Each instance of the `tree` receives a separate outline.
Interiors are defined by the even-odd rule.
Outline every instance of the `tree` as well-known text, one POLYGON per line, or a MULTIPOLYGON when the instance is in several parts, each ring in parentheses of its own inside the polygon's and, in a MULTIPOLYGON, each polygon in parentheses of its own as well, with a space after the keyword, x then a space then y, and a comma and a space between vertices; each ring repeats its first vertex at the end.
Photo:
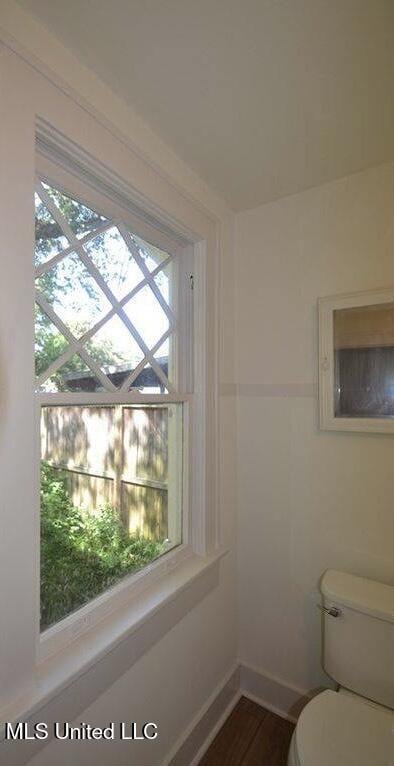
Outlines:
MULTIPOLYGON (((35 314, 36 318, 35 343, 35 367, 36 375, 40 376, 68 347, 68 342, 40 309, 36 305, 35 314)), ((85 344, 86 350, 91 353, 98 364, 104 366, 113 364, 118 366, 122 361, 126 364, 127 358, 120 359, 119 351, 115 351, 112 343, 107 340, 96 343, 93 338, 85 344)), ((81 357, 76 354, 51 376, 51 381, 54 389, 61 391, 67 391, 67 375, 73 372, 83 372, 88 370, 87 366, 81 357)), ((82 334, 83 328, 79 325, 78 330, 74 327, 74 332, 78 335, 82 334)))
MULTIPOLYGON (((63 194, 47 184, 44 184, 44 188, 64 217, 76 236, 80 236, 94 230, 106 220, 103 216, 92 210, 81 203, 63 194)), ((62 229, 52 216, 40 198, 37 193, 36 198, 35 235, 36 243, 36 261, 41 262, 46 259, 53 249, 65 238, 62 229)))
MULTIPOLYGON (((66 316, 66 323, 74 336, 79 338, 93 325, 92 316, 100 314, 100 306, 105 299, 101 290, 77 254, 72 252, 37 278, 37 287, 58 315, 62 309, 66 316)), ((144 278, 115 225, 90 240, 86 247, 89 254, 106 282, 115 290, 121 292, 132 268, 144 278)), ((69 246, 68 240, 37 193, 36 198, 36 243, 35 254, 36 264, 41 264, 69 246)), ((37 305, 35 318, 36 336, 36 374, 41 375, 68 347, 67 340, 41 309, 37 305)), ((103 216, 44 183, 45 190, 59 210, 76 236, 80 237, 88 232, 93 232, 106 220, 103 216)), ((134 344, 130 335, 130 349, 123 348, 117 337, 117 347, 109 337, 99 340, 94 336, 84 346, 100 366, 127 364, 132 368, 137 362, 132 350, 134 344)), ((72 372, 82 372, 87 370, 86 363, 76 354, 52 376, 50 385, 57 390, 67 390, 66 375, 72 372)), ((135 236, 135 243, 146 262, 157 263, 162 254, 153 247, 147 249, 139 238, 135 236)), ((167 275, 163 272, 156 276, 156 283, 164 293, 168 282, 167 275)))
MULTIPOLYGON (((37 281, 39 289, 51 305, 69 300, 69 310, 74 309, 75 318, 67 324, 76 337, 81 337, 89 326, 78 318, 78 306, 72 304, 73 288, 77 282, 82 286, 92 307, 97 306, 98 290, 86 271, 82 262, 76 255, 41 274, 37 281)), ((37 376, 43 373, 68 347, 68 341, 40 308, 36 304, 35 317, 35 362, 37 376)), ((36 194, 36 207, 35 230, 36 244, 35 253, 36 263, 44 262, 69 245, 60 226, 53 218, 41 199, 36 194)), ((93 231, 105 221, 104 217, 49 186, 45 184, 45 189, 77 236, 93 231)), ((128 359, 120 358, 119 351, 115 352, 112 343, 108 340, 97 343, 92 339, 85 346, 99 364, 117 364, 128 359)), ((76 354, 52 376, 52 384, 58 390, 65 390, 66 386, 65 374, 86 370, 86 363, 76 354)), ((95 238, 95 252, 101 253, 100 264, 100 271, 108 272, 111 266, 105 257, 104 236, 99 234, 95 238)))

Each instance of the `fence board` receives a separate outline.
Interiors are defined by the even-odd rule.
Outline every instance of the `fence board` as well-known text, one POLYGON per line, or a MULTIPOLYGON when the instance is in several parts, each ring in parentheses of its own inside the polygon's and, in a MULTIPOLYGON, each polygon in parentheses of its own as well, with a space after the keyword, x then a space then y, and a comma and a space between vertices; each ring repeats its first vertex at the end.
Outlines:
POLYGON ((60 406, 58 407, 43 407, 42 448, 42 458, 51 462, 72 468, 81 468, 88 472, 99 475, 114 473, 114 448, 113 407, 104 407, 60 406))
POLYGON ((129 478, 136 477, 166 483, 168 478, 168 413, 166 409, 156 407, 148 409, 123 407, 123 476, 129 478))
POLYGON ((74 505, 92 513, 97 512, 101 505, 114 505, 114 480, 87 474, 83 474, 68 470, 63 471, 67 480, 68 489, 74 505))
POLYGON ((128 529, 131 534, 139 534, 151 540, 162 540, 168 538, 167 509, 167 490, 158 489, 150 487, 129 484, 124 482, 122 486, 122 514, 128 529))
POLYGON ((116 405, 110 406, 47 406, 42 408, 41 427, 41 457, 56 468, 66 473, 72 503, 93 514, 101 506, 109 503, 118 509, 130 532, 141 534, 152 540, 168 538, 168 410, 164 407, 135 407, 116 405))

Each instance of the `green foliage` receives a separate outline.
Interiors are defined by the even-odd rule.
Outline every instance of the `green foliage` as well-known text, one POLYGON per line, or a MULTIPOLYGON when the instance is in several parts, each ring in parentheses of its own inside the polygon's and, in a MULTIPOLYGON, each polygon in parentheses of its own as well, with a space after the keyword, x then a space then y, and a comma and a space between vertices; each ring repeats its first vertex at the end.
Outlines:
MULTIPOLYGON (((62 214, 75 234, 79 236, 91 231, 104 222, 105 218, 77 201, 70 198, 47 184, 43 184, 46 191, 62 214)), ((36 212, 35 228, 36 250, 36 259, 41 262, 54 253, 54 248, 64 247, 68 244, 60 226, 55 221, 40 199, 37 195, 35 200, 36 212)))
MULTIPOLYGON (((37 377, 68 348, 68 342, 36 304, 35 311, 35 369, 37 377)), ((109 340, 102 340, 96 343, 94 338, 85 343, 86 350, 91 353, 98 364, 103 367, 112 364, 119 364, 128 360, 120 358, 119 350, 115 353, 113 346, 109 340)), ((87 368, 82 358, 76 354, 63 365, 51 377, 56 391, 68 391, 66 374, 74 372, 84 372, 87 368)), ((71 328, 79 337, 87 329, 79 323, 74 322, 71 328)))
MULTIPOLYGON (((51 306, 64 305, 70 318, 66 323, 75 336, 79 338, 89 329, 90 325, 81 320, 81 294, 86 297, 82 305, 88 304, 94 312, 99 306, 101 292, 91 279, 81 260, 72 254, 44 273, 37 280, 37 286, 51 306)), ((38 376, 68 348, 68 342, 40 308, 36 306, 35 319, 35 359, 36 375, 38 376)), ((69 245, 60 227, 54 220, 45 206, 36 194, 36 215, 35 224, 36 240, 35 257, 38 265, 69 245)), ((46 190, 76 235, 80 236, 97 228, 106 219, 79 202, 71 199, 57 190, 44 184, 46 190)), ((98 341, 94 338, 84 344, 86 349, 101 366, 117 365, 130 361, 130 354, 121 354, 118 346, 116 352, 112 341, 103 339, 98 341)), ((116 272, 120 282, 124 281, 125 276, 113 253, 110 259, 103 234, 94 237, 94 251, 102 276, 108 281, 116 272)), ((86 365, 77 354, 51 376, 52 390, 64 391, 68 389, 66 377, 69 373, 86 371, 86 365)), ((111 233, 107 231, 107 237, 111 240, 111 233)))
MULTIPOLYGON (((143 276, 115 224, 98 234, 96 229, 107 221, 105 217, 43 182, 44 189, 77 238, 91 233, 93 238, 84 244, 85 253, 91 258, 104 280, 117 295, 126 291, 128 278, 132 279, 130 286, 139 273, 141 281, 143 276)), ((57 259, 52 267, 37 276, 37 287, 48 303, 76 337, 80 339, 111 306, 105 303, 104 295, 76 252, 70 252, 62 259, 57 259)), ((35 194, 35 259, 36 265, 45 263, 66 248, 70 248, 70 242, 38 194, 35 194)), ((37 307, 35 319, 35 353, 36 375, 40 376, 70 346, 66 339, 43 311, 37 307)), ((134 368, 139 360, 139 354, 135 352, 133 339, 130 334, 130 345, 121 337, 117 338, 114 329, 105 338, 105 333, 83 342, 84 348, 102 368, 126 364, 134 368)), ((70 388, 67 377, 70 373, 91 372, 77 353, 63 365, 45 383, 47 391, 64 391, 70 388)), ((146 243, 134 234, 129 234, 149 270, 155 268, 165 256, 159 249, 146 243)), ((169 279, 168 274, 164 271, 156 274, 155 283, 168 301, 169 279)), ((153 315, 151 321, 156 322, 153 315)))
POLYGON ((67 490, 66 479, 44 461, 41 468, 41 627, 46 628, 104 591, 117 582, 125 575, 142 568, 162 552, 162 544, 139 537, 129 535, 115 510, 109 506, 102 507, 96 514, 88 514, 73 506, 67 490))
POLYGON ((43 313, 36 304, 35 311, 35 369, 37 377, 62 353, 67 349, 68 345, 66 340, 43 313))

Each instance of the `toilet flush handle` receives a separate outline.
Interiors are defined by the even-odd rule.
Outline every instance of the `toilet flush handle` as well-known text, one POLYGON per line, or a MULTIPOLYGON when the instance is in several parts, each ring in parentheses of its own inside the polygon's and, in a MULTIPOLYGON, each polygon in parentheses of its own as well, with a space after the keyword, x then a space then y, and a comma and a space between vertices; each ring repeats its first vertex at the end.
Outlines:
POLYGON ((324 606, 320 604, 317 604, 317 607, 326 614, 330 616, 335 618, 339 617, 343 614, 342 613, 340 609, 334 606, 333 606, 329 608, 324 606))

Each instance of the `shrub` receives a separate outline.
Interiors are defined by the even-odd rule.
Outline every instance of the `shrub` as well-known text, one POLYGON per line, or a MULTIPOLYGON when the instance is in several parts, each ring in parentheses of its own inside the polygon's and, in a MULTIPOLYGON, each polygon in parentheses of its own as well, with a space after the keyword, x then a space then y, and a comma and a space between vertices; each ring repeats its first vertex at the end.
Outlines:
POLYGON ((154 559, 163 549, 162 544, 148 540, 140 536, 133 536, 128 533, 115 510, 110 506, 101 507, 96 514, 88 514, 73 506, 67 488, 66 479, 60 472, 43 462, 41 468, 41 627, 45 628, 64 617, 114 584, 123 576, 139 569, 154 559))

